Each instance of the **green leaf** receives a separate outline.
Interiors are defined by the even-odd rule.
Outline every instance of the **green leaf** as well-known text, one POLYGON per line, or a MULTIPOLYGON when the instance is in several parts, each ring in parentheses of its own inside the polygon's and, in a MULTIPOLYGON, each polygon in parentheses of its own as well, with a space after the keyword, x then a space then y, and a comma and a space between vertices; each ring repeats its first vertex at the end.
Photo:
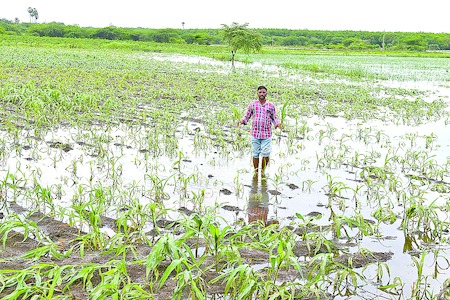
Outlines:
POLYGON ((160 280, 159 285, 161 287, 162 287, 167 279, 175 268, 176 268, 182 264, 182 259, 176 259, 171 262, 171 263, 166 269, 163 275, 160 280))

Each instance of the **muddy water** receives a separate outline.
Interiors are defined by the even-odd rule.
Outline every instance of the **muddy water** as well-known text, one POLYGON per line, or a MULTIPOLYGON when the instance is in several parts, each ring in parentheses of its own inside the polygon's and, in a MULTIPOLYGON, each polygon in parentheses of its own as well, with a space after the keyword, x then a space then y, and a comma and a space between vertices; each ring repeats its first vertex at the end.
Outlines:
MULTIPOLYGON (((219 214, 229 223, 247 222, 260 218, 267 222, 276 221, 285 226, 299 222, 297 213, 303 216, 322 216, 315 219, 314 224, 331 225, 331 214, 353 215, 356 210, 369 220, 376 222, 372 215, 374 208, 379 204, 367 199, 366 188, 361 188, 358 193, 354 192, 360 184, 362 168, 350 164, 356 152, 367 156, 374 151, 378 153, 372 165, 382 165, 389 150, 403 143, 407 134, 418 134, 413 149, 424 149, 425 141, 424 136, 434 133, 437 137, 432 153, 437 163, 443 165, 448 161, 449 137, 445 124, 439 123, 414 128, 386 126, 379 124, 364 125, 338 118, 309 118, 305 120, 312 129, 303 139, 290 142, 283 131, 274 135, 272 159, 264 177, 254 178, 248 151, 238 152, 226 151, 213 145, 202 145, 206 150, 198 150, 194 144, 195 134, 201 134, 203 129, 198 123, 186 123, 179 127, 187 128, 186 133, 178 132, 179 152, 183 154, 181 160, 176 156, 151 156, 133 142, 146 138, 122 126, 105 131, 99 127, 97 133, 107 137, 108 142, 93 146, 77 137, 89 134, 69 128, 61 128, 48 134, 40 140, 35 140, 31 133, 23 132, 24 136, 20 141, 30 141, 21 145, 18 151, 12 151, 3 168, 14 174, 21 170, 23 178, 22 185, 27 189, 32 189, 34 176, 38 176, 38 182, 43 187, 49 187, 55 192, 58 186, 62 194, 54 199, 54 204, 70 208, 79 186, 114 186, 118 198, 126 198, 130 185, 151 190, 152 184, 146 176, 150 174, 168 180, 164 190, 169 196, 164 202, 166 207, 175 209, 169 216, 175 220, 178 216, 177 208, 184 207, 193 210, 209 206, 217 206, 219 214), (380 142, 351 140, 346 141, 342 149, 334 148, 343 134, 355 136, 362 125, 375 133, 380 129, 385 135, 380 142), (327 177, 346 185, 338 199, 331 201, 327 193, 327 177), (325 154, 332 158, 341 155, 340 162, 331 162, 329 166, 319 167, 318 157, 323 158, 325 154), (184 192, 174 178, 194 176, 196 179, 189 182, 184 192), (319 132, 331 127, 336 129, 331 137, 318 141, 319 132), (98 158, 96 148, 101 147, 106 150, 106 157, 98 158), (201 195, 203 190, 204 194, 201 204, 194 202, 194 195, 201 195), (56 141, 62 145, 70 145, 71 151, 62 147, 53 147, 56 141), (113 167, 117 175, 111 176, 113 167), (356 198, 361 206, 356 208, 356 198)), ((359 236, 357 231, 349 229, 349 238, 356 243, 348 245, 348 251, 353 252, 362 247, 372 251, 393 253, 393 259, 388 262, 392 277, 400 276, 406 286, 412 285, 416 272, 410 256, 415 255, 425 246, 432 249, 442 248, 441 255, 445 256, 448 251, 448 244, 439 245, 439 240, 423 241, 418 233, 406 237, 401 229, 402 206, 388 192, 381 201, 385 205, 388 199, 392 201, 397 220, 391 224, 380 224, 378 236, 359 236)), ((426 199, 441 205, 448 201, 448 194, 427 192, 426 199)), ((426 258, 426 271, 432 275, 436 262, 431 252, 426 258)), ((124 202, 111 200, 110 217, 114 218, 124 202)), ((18 195, 18 202, 27 207, 29 194, 18 195)), ((153 196, 150 191, 147 197, 142 197, 140 201, 145 205, 153 196)), ((443 279, 450 275, 449 270, 440 270, 443 279)), ((401 186, 406 189, 408 178, 403 176, 401 186)), ((439 281, 432 283, 435 290, 440 288, 439 281)), ((241 128, 243 134, 248 134, 248 128, 241 128)), ((444 182, 450 182, 446 176, 444 182)), ((329 239, 336 239, 330 234, 329 239)), ((347 240, 343 235, 341 241, 347 240)))
MULTIPOLYGON (((152 178, 163 184, 164 205, 172 210, 167 218, 177 219, 179 207, 200 211, 205 207, 217 207, 217 213, 228 223, 248 222, 259 218, 268 223, 277 222, 284 226, 293 226, 300 221, 298 214, 304 217, 310 216, 316 225, 332 226, 331 218, 336 215, 349 216, 360 214, 368 221, 377 224, 372 212, 379 206, 390 206, 396 217, 392 223, 382 223, 377 226, 377 234, 363 236, 355 229, 347 228, 348 238, 344 234, 339 238, 328 232, 328 238, 336 242, 352 241, 347 246, 347 251, 354 252, 361 248, 379 252, 393 252, 392 259, 388 262, 391 278, 400 277, 407 288, 413 285, 417 272, 412 259, 425 249, 431 250, 425 257, 425 274, 433 275, 437 267, 440 274, 428 282, 434 291, 438 291, 450 272, 443 258, 449 255, 448 231, 443 233, 443 240, 426 238, 419 232, 410 232, 406 237, 401 227, 404 205, 393 193, 380 188, 381 198, 373 198, 363 181, 364 166, 384 167, 387 157, 407 158, 410 152, 428 153, 433 164, 447 168, 442 179, 447 189, 450 183, 449 173, 450 131, 444 120, 413 126, 398 125, 379 121, 365 122, 334 117, 301 117, 310 130, 300 138, 290 138, 288 131, 275 132, 270 164, 264 178, 253 176, 249 148, 235 152, 231 143, 197 138, 208 135, 200 122, 181 122, 176 133, 177 147, 170 156, 145 146, 150 131, 144 126, 129 126, 122 124, 107 127, 100 125, 89 128, 60 127, 38 137, 33 131, 22 130, 16 139, 2 132, 5 149, 2 160, 2 178, 6 178, 6 174, 13 174, 20 189, 8 192, 8 199, 16 201, 25 207, 30 205, 36 183, 52 190, 54 204, 69 209, 75 201, 89 201, 88 197, 79 195, 79 187, 109 189, 109 217, 114 218, 130 198, 137 198, 143 205, 155 199, 157 187, 152 178), (330 181, 341 187, 337 195, 330 197, 330 181), (184 189, 180 177, 188 183, 184 189), (432 144, 427 144, 427 137, 432 137, 432 144), (433 250, 441 256, 436 259, 433 250)), ((413 192, 409 190, 411 179, 408 174, 418 175, 397 161, 393 169, 400 188, 406 197, 411 197, 413 192)), ((422 88, 427 91, 431 101, 440 98, 448 100, 449 87, 441 83, 429 83, 425 86, 415 81, 415 88, 422 88)), ((448 205, 448 194, 429 190, 430 183, 420 186, 425 204, 448 205)), ((242 135, 248 135, 248 127, 237 129, 230 123, 226 129, 231 136, 238 129, 242 135)), ((368 285, 362 290, 367 293, 380 294, 376 287, 368 285)), ((397 84, 404 87, 407 83, 390 81, 376 83, 390 85, 397 84)), ((440 220, 448 220, 448 212, 441 211, 440 220)), ((42 205, 43 212, 50 208, 42 205)), ((369 268, 368 276, 374 276, 369 268)))

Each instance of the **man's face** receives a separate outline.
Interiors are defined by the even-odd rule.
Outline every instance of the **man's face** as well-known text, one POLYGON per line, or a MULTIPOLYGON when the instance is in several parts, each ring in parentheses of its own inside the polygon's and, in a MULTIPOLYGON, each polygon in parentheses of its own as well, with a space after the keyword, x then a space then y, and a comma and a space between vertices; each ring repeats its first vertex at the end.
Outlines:
POLYGON ((265 89, 259 89, 258 92, 258 99, 261 100, 265 100, 267 92, 265 89))

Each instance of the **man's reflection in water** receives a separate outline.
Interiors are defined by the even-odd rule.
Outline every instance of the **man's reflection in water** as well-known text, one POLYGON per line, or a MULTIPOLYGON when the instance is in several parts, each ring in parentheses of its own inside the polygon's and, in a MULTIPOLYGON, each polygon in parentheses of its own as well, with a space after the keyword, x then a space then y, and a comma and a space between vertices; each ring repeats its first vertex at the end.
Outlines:
POLYGON ((258 185, 258 176, 253 176, 252 181, 251 189, 249 194, 249 198, 247 211, 248 213, 248 223, 254 222, 260 220, 266 226, 274 223, 272 219, 269 223, 267 219, 269 210, 268 208, 269 200, 269 196, 267 190, 267 182, 266 178, 261 178, 261 183, 262 184, 258 185))

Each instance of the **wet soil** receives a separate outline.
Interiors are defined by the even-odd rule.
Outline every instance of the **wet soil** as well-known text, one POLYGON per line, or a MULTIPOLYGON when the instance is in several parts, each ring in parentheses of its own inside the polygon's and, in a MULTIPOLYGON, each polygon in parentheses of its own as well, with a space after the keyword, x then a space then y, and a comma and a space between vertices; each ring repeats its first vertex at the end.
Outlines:
MULTIPOLYGON (((61 266, 71 266, 78 267, 90 264, 104 265, 119 258, 101 251, 87 250, 82 257, 78 251, 67 252, 68 249, 76 249, 76 243, 79 238, 86 234, 79 229, 57 220, 38 211, 29 211, 13 202, 9 207, 10 213, 26 216, 27 221, 35 224, 39 231, 45 234, 47 238, 56 244, 60 253, 70 253, 58 258, 51 255, 45 255, 35 259, 24 256, 29 252, 46 244, 39 242, 30 233, 26 237, 22 232, 10 231, 4 239, 4 244, 0 251, 1 260, 0 269, 11 273, 15 270, 23 270, 42 263, 46 263, 61 266)), ((359 268, 371 263, 387 261, 392 257, 392 253, 375 252, 370 254, 342 254, 337 247, 321 247, 303 242, 298 242, 294 249, 294 254, 299 257, 310 257, 319 253, 334 253, 335 261, 353 268, 359 268), (347 265, 351 260, 352 266, 347 265)), ((135 244, 135 252, 126 254, 126 271, 130 281, 145 287, 147 281, 146 266, 142 261, 151 253, 151 247, 146 244, 135 244)), ((261 250, 243 247, 238 251, 243 263, 253 265, 262 272, 269 264, 269 252, 261 250)), ((89 293, 80 280, 70 286, 70 290, 65 291, 64 295, 77 299, 89 299, 89 293)), ((154 299, 170 299, 176 287, 176 281, 170 277, 157 293, 154 299)), ((213 257, 209 257, 204 260, 203 264, 205 271, 202 277, 207 282, 220 275, 211 268, 214 263, 213 257)), ((280 272, 278 280, 282 282, 296 280, 299 276, 298 271, 287 269, 280 272)), ((207 294, 222 294, 225 288, 223 283, 208 284, 207 294)), ((116 230, 114 219, 103 217, 102 224, 116 230)), ((206 247, 205 241, 199 240, 188 244, 191 248, 198 247, 206 247)), ((5 289, 0 293, 0 297, 4 297, 14 291, 15 287, 13 286, 5 289)), ((159 265, 159 271, 162 275, 171 261, 167 261, 159 265)), ((170 228, 173 224, 161 218, 158 222, 161 226, 170 228)), ((93 277, 91 281, 94 286, 101 282, 98 271, 93 277)), ((275 231, 279 227, 273 226, 275 231)), ((233 206, 227 209, 233 210, 233 206)), ((63 287, 59 289, 60 293, 63 287)))

